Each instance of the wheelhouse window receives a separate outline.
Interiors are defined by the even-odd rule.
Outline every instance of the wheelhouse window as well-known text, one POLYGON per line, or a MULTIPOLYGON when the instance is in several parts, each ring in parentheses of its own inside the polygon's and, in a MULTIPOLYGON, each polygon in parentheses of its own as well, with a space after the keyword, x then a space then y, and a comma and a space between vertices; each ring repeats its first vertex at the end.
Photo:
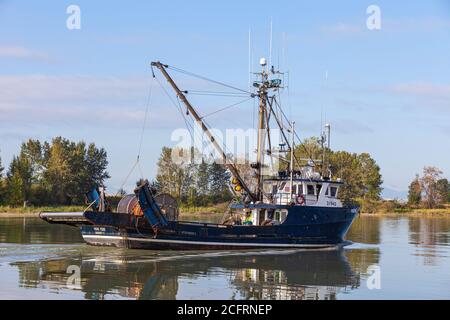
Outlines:
POLYGON ((330 189, 330 196, 332 197, 336 197, 337 193, 337 187, 330 186, 332 187, 328 188, 330 189))
POLYGON ((272 194, 276 194, 278 190, 278 188, 276 184, 275 184, 273 185, 272 186, 272 194))
POLYGON ((315 195, 314 185, 308 184, 307 187, 307 195, 315 195))
POLYGON ((266 193, 276 193, 277 191, 277 183, 274 183, 270 181, 265 181, 265 183, 263 185, 263 191, 266 193))
POLYGON ((282 223, 286 220, 287 216, 287 210, 283 209, 284 210, 276 210, 274 216, 274 220, 280 222, 278 223, 282 223))
POLYGON ((321 190, 322 186, 321 184, 317 184, 317 195, 319 195, 321 190))
POLYGON ((274 219, 277 221, 281 221, 281 215, 279 211, 276 211, 275 214, 274 219))

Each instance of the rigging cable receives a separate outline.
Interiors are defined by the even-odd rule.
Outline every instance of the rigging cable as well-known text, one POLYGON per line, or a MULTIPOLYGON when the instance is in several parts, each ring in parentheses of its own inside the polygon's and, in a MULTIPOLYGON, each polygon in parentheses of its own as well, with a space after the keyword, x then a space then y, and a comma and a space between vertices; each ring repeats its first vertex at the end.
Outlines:
POLYGON ((195 141, 194 137, 198 137, 199 137, 201 142, 203 142, 203 136, 198 136, 199 132, 198 131, 194 129, 193 124, 189 122, 184 112, 183 111, 179 101, 178 94, 177 96, 178 106, 177 104, 172 97, 161 83, 157 77, 155 76, 156 79, 158 83, 169 99, 175 107, 180 113, 186 125, 187 130, 188 130, 191 137, 191 141, 195 141))
MULTIPOLYGON (((225 154, 226 158, 222 160, 226 161, 225 162, 224 164, 227 164, 227 158, 231 158, 229 156, 230 154, 233 155, 233 154, 228 148, 224 142, 222 138, 222 140, 216 139, 219 137, 215 136, 217 137, 214 137, 215 141, 224 149, 222 150, 225 154)), ((211 127, 208 122, 204 119, 203 118, 203 123, 210 131, 211 127)), ((233 158, 230 159, 229 163, 232 164, 233 164, 233 158)), ((213 155, 213 153, 210 154, 213 155)), ((223 156, 221 155, 220 155, 221 157, 223 156)))
POLYGON ((238 105, 246 102, 253 98, 251 97, 249 98, 247 98, 238 102, 224 107, 212 112, 201 117, 201 119, 203 119, 207 117, 220 112, 231 108, 238 105))
MULTIPOLYGON (((296 131, 294 131, 295 139, 296 137, 299 142, 299 145, 303 148, 309 157, 312 162, 314 166, 317 166, 310 152, 306 147, 299 136, 296 131)), ((276 99, 274 99, 275 102, 280 111, 283 116, 285 120, 285 121, 289 122, 289 120, 276 99)))
POLYGON ((168 68, 177 72, 192 76, 203 80, 217 84, 235 90, 249 94, 253 94, 251 92, 232 86, 206 77, 199 75, 193 73, 182 69, 171 66, 168 66, 168 68))
POLYGON ((139 160, 137 159, 134 164, 130 170, 128 174, 124 180, 121 186, 118 190, 115 196, 119 196, 119 194, 123 189, 123 188, 125 185, 128 179, 138 164, 139 162, 139 160))
POLYGON ((191 90, 187 90, 186 93, 192 95, 196 95, 213 96, 232 97, 248 97, 248 94, 238 93, 231 92, 211 91, 191 90))
POLYGON ((149 108, 152 95, 152 89, 153 87, 151 83, 150 85, 149 92, 147 100, 146 110, 145 111, 144 120, 141 133, 137 157, 139 158, 141 153, 143 140, 145 130, 146 126, 147 119, 148 113, 149 108))
MULTIPOLYGON (((187 117, 189 115, 189 111, 187 109, 186 112, 186 117, 183 111, 183 109, 181 105, 180 100, 177 94, 176 99, 177 103, 177 107, 181 114, 183 115, 186 125, 190 125, 189 126, 193 132, 194 131, 193 120, 190 123, 189 119, 191 118, 187 117)), ((191 136, 191 140, 193 137, 191 131, 189 131, 189 128, 187 128, 191 136)))
MULTIPOLYGON (((229 85, 225 83, 214 80, 194 73, 175 67, 167 65, 167 68, 180 73, 194 77, 223 86, 228 88, 242 92, 248 94, 251 98, 255 97, 255 94, 249 91, 245 90, 229 85)), ((225 150, 229 152, 225 144, 225 150)), ((209 126, 204 120, 205 125, 209 126)))
MULTIPOLYGON (((192 132, 195 132, 195 131, 191 123, 187 120, 185 115, 179 104, 175 103, 175 102, 172 97, 165 88, 157 77, 155 75, 155 80, 156 78, 157 82, 163 91, 181 115, 185 123, 186 127, 190 134, 192 139, 193 139, 193 136, 192 132)), ((178 95, 177 98, 178 100, 178 95)))
MULTIPOLYGON (((248 101, 254 97, 252 96, 248 98, 233 104, 220 109, 212 112, 206 115, 201 117, 202 120, 206 127, 211 128, 211 127, 206 121, 204 118, 216 113, 217 113, 248 101)), ((184 119, 186 124, 190 126, 194 133, 196 132, 193 127, 187 120, 183 111, 182 110, 180 105, 177 106, 173 100, 173 99, 167 91, 162 85, 158 78, 155 76, 156 79, 159 84, 169 98, 172 102, 177 108, 184 119)), ((222 143, 222 147, 224 147, 225 151, 229 153, 231 153, 227 146, 222 143)), ((204 139, 203 136, 202 134, 201 141, 205 140, 204 139)), ((191 137, 193 138, 193 136, 191 133, 191 137)), ((177 98, 178 100, 178 95, 177 98)), ((179 104, 179 99, 178 102, 179 104)))
POLYGON ((146 106, 144 117, 143 125, 142 128, 140 138, 136 160, 134 164, 126 177, 122 183, 116 194, 117 197, 119 194, 123 189, 123 188, 128 180, 128 179, 135 169, 137 165, 138 166, 141 176, 142 179, 143 177, 143 172, 139 162, 143 143, 143 139, 145 131, 147 121, 148 113, 151 101, 152 95, 152 91, 153 87, 151 82, 149 88, 149 89, 146 106))
POLYGON ((153 86, 151 82, 149 89, 149 92, 147 102, 142 129, 140 139, 137 157, 137 162, 138 166, 141 176, 141 178, 144 178, 143 172, 139 162, 141 153, 144 135, 145 132, 149 109, 152 96, 152 92, 153 86))

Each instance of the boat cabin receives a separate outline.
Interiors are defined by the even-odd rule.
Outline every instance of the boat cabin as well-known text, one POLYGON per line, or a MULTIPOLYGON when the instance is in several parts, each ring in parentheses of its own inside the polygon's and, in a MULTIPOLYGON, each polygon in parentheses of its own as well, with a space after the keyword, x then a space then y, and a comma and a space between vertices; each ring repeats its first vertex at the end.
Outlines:
POLYGON ((291 191, 291 181, 284 179, 270 179, 264 181, 264 201, 246 206, 239 204, 232 205, 231 208, 242 210, 241 223, 245 225, 263 226, 268 225, 278 225, 283 223, 286 219, 289 213, 290 208, 297 206, 326 207, 334 207, 338 208, 342 207, 342 203, 338 198, 339 192, 342 182, 337 180, 321 179, 313 179, 295 178, 292 182, 292 194, 291 191))
POLYGON ((285 179, 281 180, 275 179, 265 181, 264 190, 266 197, 265 202, 274 204, 283 205, 295 204, 296 205, 335 207, 342 207, 342 203, 338 198, 340 185, 342 185, 342 181, 336 181, 324 179, 314 179, 295 178, 292 183, 292 193, 291 190, 291 182, 285 179))

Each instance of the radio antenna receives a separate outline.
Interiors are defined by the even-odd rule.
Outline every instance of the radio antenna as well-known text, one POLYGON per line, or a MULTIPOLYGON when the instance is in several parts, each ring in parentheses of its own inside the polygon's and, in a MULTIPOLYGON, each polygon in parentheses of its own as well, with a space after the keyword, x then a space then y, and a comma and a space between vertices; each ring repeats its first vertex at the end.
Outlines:
POLYGON ((270 69, 272 66, 272 48, 273 28, 272 18, 271 16, 270 25, 270 31, 269 48, 269 63, 267 67, 270 69))
POLYGON ((252 49, 251 42, 251 29, 249 26, 248 35, 248 88, 251 89, 252 73, 252 52, 251 54, 252 49))

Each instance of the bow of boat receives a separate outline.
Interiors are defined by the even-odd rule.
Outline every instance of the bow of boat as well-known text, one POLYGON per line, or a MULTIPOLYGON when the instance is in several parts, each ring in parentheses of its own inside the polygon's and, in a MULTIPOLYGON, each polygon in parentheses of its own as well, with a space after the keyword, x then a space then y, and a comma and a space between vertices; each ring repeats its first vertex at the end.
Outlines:
POLYGON ((95 224, 85 216, 86 212, 41 212, 39 215, 40 218, 49 223, 54 224, 63 224, 75 226, 86 225, 91 225, 95 224))

